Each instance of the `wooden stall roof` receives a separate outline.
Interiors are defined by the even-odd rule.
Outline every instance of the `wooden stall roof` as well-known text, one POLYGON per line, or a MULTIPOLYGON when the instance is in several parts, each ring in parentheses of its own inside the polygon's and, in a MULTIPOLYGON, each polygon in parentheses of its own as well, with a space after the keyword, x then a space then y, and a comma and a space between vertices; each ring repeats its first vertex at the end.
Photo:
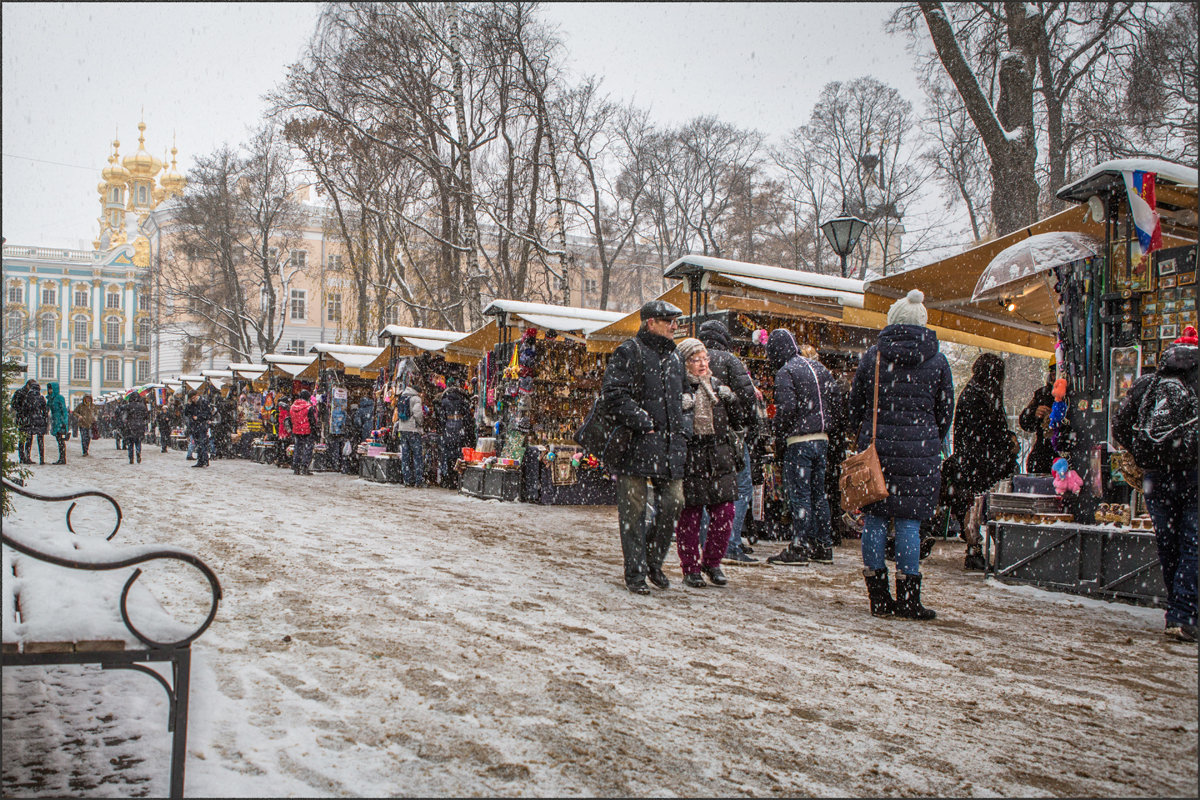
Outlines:
POLYGON ((317 356, 297 377, 304 380, 312 380, 318 377, 318 370, 323 363, 327 369, 331 367, 342 370, 346 374, 373 379, 385 361, 387 348, 382 347, 338 344, 334 343, 314 343, 308 352, 317 356))
POLYGON ((317 359, 314 355, 278 354, 267 354, 262 357, 268 367, 264 377, 275 376, 295 379, 310 365, 317 359))
POLYGON ((473 364, 477 362, 499 342, 499 327, 497 321, 493 319, 456 341, 448 343, 444 349, 445 359, 450 362, 464 364, 473 364))
POLYGON ((422 351, 431 352, 443 352, 447 345, 460 340, 468 335, 468 333, 441 329, 419 328, 396 325, 388 325, 378 333, 378 340, 389 349, 385 359, 389 361, 395 357, 413 356, 422 351))
MULTIPOLYGON (((620 316, 617 320, 588 334, 585 338, 588 352, 610 353, 622 342, 636 334, 641 324, 639 309, 620 316)), ((655 298, 664 300, 686 310, 688 303, 689 294, 684 284, 676 284, 655 298)))
POLYGON ((253 381, 262 378, 268 366, 264 364, 240 363, 231 363, 225 368, 229 371, 236 377, 253 381))
POLYGON ((566 338, 581 342, 585 341, 580 335, 586 336, 621 319, 625 315, 620 312, 501 299, 493 301, 483 309, 483 313, 494 317, 491 321, 457 341, 448 344, 445 349, 447 361, 470 364, 477 362, 499 342, 502 322, 512 333, 527 327, 554 330, 566 338))

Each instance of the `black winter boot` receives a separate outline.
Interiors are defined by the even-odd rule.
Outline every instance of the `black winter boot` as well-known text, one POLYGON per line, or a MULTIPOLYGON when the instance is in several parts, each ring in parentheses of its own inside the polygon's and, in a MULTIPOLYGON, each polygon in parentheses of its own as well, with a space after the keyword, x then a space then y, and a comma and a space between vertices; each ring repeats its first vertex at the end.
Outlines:
POLYGON ((920 592, 922 575, 906 575, 898 571, 896 579, 896 615, 904 618, 920 620, 930 620, 936 618, 936 612, 921 605, 920 592))
POLYGON ((896 611, 895 602, 892 597, 888 579, 888 571, 886 567, 876 571, 864 568, 863 575, 867 586, 872 616, 886 617, 894 615, 896 611))
POLYGON ((969 571, 986 571, 987 566, 980 547, 978 546, 969 546, 964 559, 964 570, 969 571))

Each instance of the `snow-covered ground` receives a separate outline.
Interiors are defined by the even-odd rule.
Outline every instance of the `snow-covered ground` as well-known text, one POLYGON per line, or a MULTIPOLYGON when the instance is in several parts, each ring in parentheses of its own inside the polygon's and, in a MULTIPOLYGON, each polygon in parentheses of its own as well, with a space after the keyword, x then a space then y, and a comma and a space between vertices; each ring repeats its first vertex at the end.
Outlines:
MULTIPOLYGON (((306 477, 246 461, 217 461, 207 470, 190 469, 182 454, 147 448, 142 465, 133 466, 105 439, 83 460, 74 441, 68 466, 36 467, 30 486, 41 491, 96 484, 117 496, 126 514, 117 542, 178 544, 200 554, 219 574, 226 594, 215 623, 196 644, 186 790, 192 796, 599 795, 688 795, 1197 796, 1197 649, 1162 637, 1162 612, 997 584, 961 571, 962 544, 941 542, 925 566, 924 600, 940 614, 931 624, 870 617, 854 542, 837 549, 834 566, 729 569, 728 588, 684 589, 674 554, 667 561, 673 588, 642 598, 624 590, 614 508, 551 508, 471 499, 439 489, 412 490, 328 473, 306 477)), ((159 796, 167 791, 169 741, 164 694, 147 676, 92 667, 12 668, 3 671, 3 794, 9 795, 159 796)), ((41 515, 60 525, 62 507, 47 511, 17 497, 23 519, 41 515)), ((755 555, 771 554, 780 545, 763 541, 755 555)))

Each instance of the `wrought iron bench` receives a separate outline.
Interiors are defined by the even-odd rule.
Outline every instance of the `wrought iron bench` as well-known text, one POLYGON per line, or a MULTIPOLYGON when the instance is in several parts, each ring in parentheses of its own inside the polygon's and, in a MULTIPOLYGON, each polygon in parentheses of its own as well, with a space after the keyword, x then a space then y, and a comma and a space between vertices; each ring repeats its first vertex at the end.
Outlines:
POLYGON ((111 543, 123 519, 118 503, 105 493, 91 490, 56 496, 42 495, 3 480, 5 490, 42 502, 72 502, 66 512, 67 531, 50 531, 5 519, 2 535, 3 637, 0 665, 6 667, 78 664, 99 664, 102 669, 130 669, 150 675, 164 688, 168 699, 168 732, 173 733, 169 789, 171 798, 183 797, 190 679, 191 643, 208 629, 217 612, 222 592, 216 575, 200 558, 185 550, 167 546, 119 546, 111 543), (166 613, 149 590, 136 582, 142 574, 141 565, 164 560, 181 562, 199 571, 211 595, 207 617, 193 630, 166 613), (76 536, 71 518, 80 497, 100 497, 114 508, 117 520, 106 538, 76 536), (169 676, 147 666, 155 661, 170 664, 169 676), (128 611, 131 598, 141 623, 135 626, 128 611))

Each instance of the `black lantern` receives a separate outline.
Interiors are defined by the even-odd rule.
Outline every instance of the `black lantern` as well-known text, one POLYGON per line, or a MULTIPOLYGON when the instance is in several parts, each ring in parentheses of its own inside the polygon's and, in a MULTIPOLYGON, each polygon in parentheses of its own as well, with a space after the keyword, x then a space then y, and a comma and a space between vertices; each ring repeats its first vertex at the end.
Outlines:
POLYGON ((819 226, 835 252, 841 259, 841 276, 846 278, 847 257, 857 243, 868 223, 858 217, 847 215, 844 204, 840 215, 823 223, 819 226))

